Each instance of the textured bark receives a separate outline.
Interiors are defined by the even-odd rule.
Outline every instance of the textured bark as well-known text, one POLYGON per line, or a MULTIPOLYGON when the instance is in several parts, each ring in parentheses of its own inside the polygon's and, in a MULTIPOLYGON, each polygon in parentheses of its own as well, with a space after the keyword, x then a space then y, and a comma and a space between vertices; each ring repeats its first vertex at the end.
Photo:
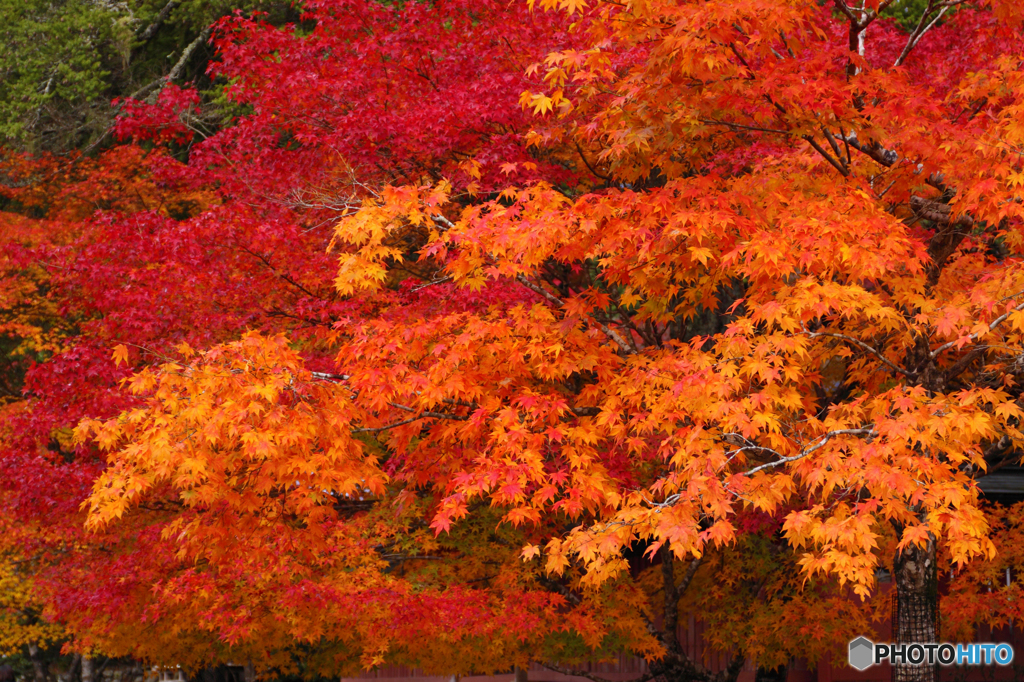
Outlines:
MULTIPOLYGON (((896 598, 893 628, 894 642, 902 644, 936 642, 938 635, 938 621, 935 542, 933 537, 925 547, 910 546, 894 557, 893 575, 896 586, 896 598)), ((937 682, 937 668, 933 665, 895 664, 893 682, 937 682)))
POLYGON ((94 658, 87 656, 83 656, 81 660, 81 682, 94 682, 95 678, 95 673, 94 658))

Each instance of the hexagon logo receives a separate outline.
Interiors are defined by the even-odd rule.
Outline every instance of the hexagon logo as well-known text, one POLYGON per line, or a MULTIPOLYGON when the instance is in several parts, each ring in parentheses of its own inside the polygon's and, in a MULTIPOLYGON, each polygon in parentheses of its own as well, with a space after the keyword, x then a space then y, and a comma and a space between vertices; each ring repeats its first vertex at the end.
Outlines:
POLYGON ((852 640, 849 644, 848 661, 850 666, 859 671, 865 670, 873 664, 873 653, 874 647, 873 642, 862 636, 852 640))

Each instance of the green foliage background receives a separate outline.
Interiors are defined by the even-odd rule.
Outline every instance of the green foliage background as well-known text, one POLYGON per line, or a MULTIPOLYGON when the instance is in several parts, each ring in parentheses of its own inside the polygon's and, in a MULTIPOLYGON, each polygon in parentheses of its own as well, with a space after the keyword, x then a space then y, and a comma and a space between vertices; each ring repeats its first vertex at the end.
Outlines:
MULTIPOLYGON (((0 0, 0 117, 0 145, 34 152, 90 149, 103 139, 115 113, 110 103, 114 98, 131 96, 170 72, 188 45, 216 20, 234 11, 267 13, 265 19, 277 24, 299 20, 300 11, 293 2, 269 0, 0 0)), ((205 84, 205 70, 212 53, 207 45, 201 43, 186 64, 179 80, 205 84)))

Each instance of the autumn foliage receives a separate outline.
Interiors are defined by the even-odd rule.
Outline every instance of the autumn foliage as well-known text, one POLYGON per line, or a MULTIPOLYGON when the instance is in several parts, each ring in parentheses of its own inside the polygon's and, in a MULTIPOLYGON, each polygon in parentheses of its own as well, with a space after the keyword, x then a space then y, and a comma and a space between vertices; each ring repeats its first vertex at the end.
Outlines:
POLYGON ((394 661, 445 674, 504 669, 534 660, 572 664, 627 649, 652 660, 652 672, 673 679, 711 679, 675 637, 680 610, 696 610, 714 629, 711 646, 731 654, 727 680, 748 657, 764 668, 785 665, 794 650, 815 659, 872 626, 879 568, 892 571, 899 600, 923 599, 940 579, 952 603, 978 610, 954 628, 1018 618, 1017 586, 982 594, 994 574, 1018 563, 1020 510, 984 507, 976 479, 1020 459, 1024 341, 1024 88, 1021 9, 1016 2, 931 3, 909 32, 884 15, 889 2, 736 1, 374 3, 368 0, 307 2, 304 24, 282 28, 239 15, 220 21, 214 39, 228 120, 211 129, 198 91, 168 86, 154 103, 125 102, 116 146, 93 159, 4 158, 2 325, 12 364, 2 427, 5 515, 29 531, 0 558, 32 558, 31 597, 72 636, 71 646, 196 667, 220 660, 252 660, 264 671, 334 674, 394 661))

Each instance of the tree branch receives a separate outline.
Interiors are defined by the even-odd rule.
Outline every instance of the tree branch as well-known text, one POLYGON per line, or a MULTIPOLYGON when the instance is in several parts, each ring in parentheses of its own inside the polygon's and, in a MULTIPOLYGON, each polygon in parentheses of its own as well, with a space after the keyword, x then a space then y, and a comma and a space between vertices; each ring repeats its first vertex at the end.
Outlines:
POLYGON ((804 458, 825 446, 828 442, 836 437, 844 435, 859 435, 874 436, 878 433, 870 427, 866 428, 852 429, 841 429, 828 432, 822 435, 815 444, 806 448, 797 454, 789 457, 783 457, 776 461, 767 463, 753 468, 746 471, 741 475, 748 476, 766 469, 772 468, 804 458))
POLYGON ((702 123, 713 125, 717 125, 735 129, 786 135, 791 134, 790 131, 752 126, 726 121, 722 121, 713 119, 705 119, 701 118, 697 119, 702 123))
POLYGON ((393 402, 389 402, 388 404, 398 409, 409 412, 418 413, 418 418, 428 417, 432 418, 452 420, 463 421, 467 421, 470 417, 430 411, 419 411, 412 407, 393 402))
POLYGON ((845 15, 852 23, 859 26, 860 18, 856 16, 851 8, 847 6, 843 0, 834 0, 834 4, 839 11, 845 15))
MULTIPOLYGON (((543 297, 553 305, 559 308, 564 306, 564 301, 552 294, 542 287, 536 285, 531 282, 524 275, 520 274, 516 276, 516 281, 543 297)), ((621 351, 630 355, 635 354, 637 351, 633 348, 614 330, 599 321, 594 320, 594 322, 606 335, 614 341, 621 351)))
POLYGON ((181 4, 181 0, 170 0, 160 11, 154 21, 141 32, 137 34, 137 38, 141 43, 145 43, 155 36, 160 27, 167 19, 172 11, 181 4))
POLYGON ((165 79, 169 82, 178 79, 193 54, 199 46, 207 42, 212 34, 213 26, 208 26, 201 32, 197 38, 184 49, 181 56, 178 61, 167 75, 165 79))
POLYGON ((580 605, 582 601, 578 595, 574 593, 567 587, 549 578, 539 575, 536 580, 546 588, 561 595, 570 603, 576 606, 580 605))
MULTIPOLYGON (((1024 310, 1024 302, 998 317, 989 324, 986 333, 991 332, 1007 320, 1012 313, 1024 310)), ((933 359, 946 350, 960 343, 961 339, 957 339, 943 344, 929 353, 929 359, 933 359)), ((966 336, 969 342, 975 341, 981 337, 982 333, 973 333, 966 336)), ((1012 297, 1020 296, 1023 292, 1021 292, 1012 297)))
POLYGON ((855 338, 842 334, 822 332, 811 332, 805 329, 802 333, 807 335, 812 339, 818 337, 828 337, 840 339, 848 342, 870 353, 887 366, 894 371, 908 377, 912 377, 914 373, 906 371, 884 357, 880 351, 855 338))
POLYGON ((824 158, 837 170, 845 177, 850 176, 850 171, 842 161, 834 158, 818 143, 809 134, 802 137, 824 158))
MULTIPOLYGON (((539 664, 548 669, 568 676, 581 677, 597 682, 615 682, 607 678, 601 677, 587 671, 574 669, 564 668, 555 664, 543 663, 539 664)), ((627 682, 645 682, 653 678, 652 674, 648 672, 636 679, 627 682)))
POLYGON ((703 561, 704 555, 702 555, 692 560, 680 584, 677 588, 677 593, 681 596, 685 593, 690 583, 691 583, 703 561))
POLYGON ((860 143, 855 133, 852 132, 843 138, 846 144, 866 155, 885 167, 891 167, 895 165, 899 157, 894 151, 885 149, 876 143, 867 144, 867 145, 860 143))
POLYGON ((581 159, 589 171, 596 177, 607 182, 611 182, 613 178, 610 176, 598 172, 587 159, 579 142, 575 140, 575 146, 581 159))
POLYGON ((351 433, 378 433, 405 425, 417 421, 423 417, 417 416, 401 421, 392 423, 381 427, 371 428, 368 427, 353 429, 351 433))
MULTIPOLYGON (((841 435, 863 435, 871 437, 878 435, 871 426, 857 429, 842 429, 830 431, 820 436, 814 444, 805 448, 795 455, 784 457, 778 451, 771 448, 753 445, 732 451, 732 455, 745 450, 755 450, 776 455, 780 459, 751 468, 739 475, 749 476, 760 471, 780 466, 806 457, 823 447, 831 440, 841 435)), ((672 506, 681 499, 681 494, 675 493, 661 502, 647 501, 651 506, 660 508, 672 506)))
POLYGON ((544 298, 553 305, 560 308, 564 306, 564 302, 559 298, 552 294, 542 287, 536 285, 531 282, 523 275, 521 274, 516 276, 516 280, 520 283, 544 298))
POLYGON ((962 0, 956 0, 949 2, 943 2, 936 5, 933 0, 929 1, 917 25, 910 35, 906 44, 900 55, 893 65, 894 68, 902 65, 910 53, 918 43, 923 35, 933 28, 949 8, 961 4, 962 0), (928 18, 931 13, 937 7, 941 8, 936 16, 929 21, 928 18))
POLYGON ((337 383, 342 381, 346 381, 350 378, 349 375, 343 375, 321 372, 310 372, 311 376, 316 379, 337 383))
POLYGON ((201 32, 197 38, 184 49, 179 59, 169 73, 146 87, 147 89, 156 85, 156 90, 149 95, 146 100, 150 104, 154 103, 162 90, 166 85, 180 77, 192 56, 199 46, 209 40, 213 30, 213 26, 208 26, 201 32))
POLYGON ((930 221, 942 224, 949 224, 955 227, 960 226, 970 229, 974 224, 974 219, 968 214, 962 214, 952 221, 952 207, 948 204, 915 195, 911 197, 911 207, 917 215, 930 221))

